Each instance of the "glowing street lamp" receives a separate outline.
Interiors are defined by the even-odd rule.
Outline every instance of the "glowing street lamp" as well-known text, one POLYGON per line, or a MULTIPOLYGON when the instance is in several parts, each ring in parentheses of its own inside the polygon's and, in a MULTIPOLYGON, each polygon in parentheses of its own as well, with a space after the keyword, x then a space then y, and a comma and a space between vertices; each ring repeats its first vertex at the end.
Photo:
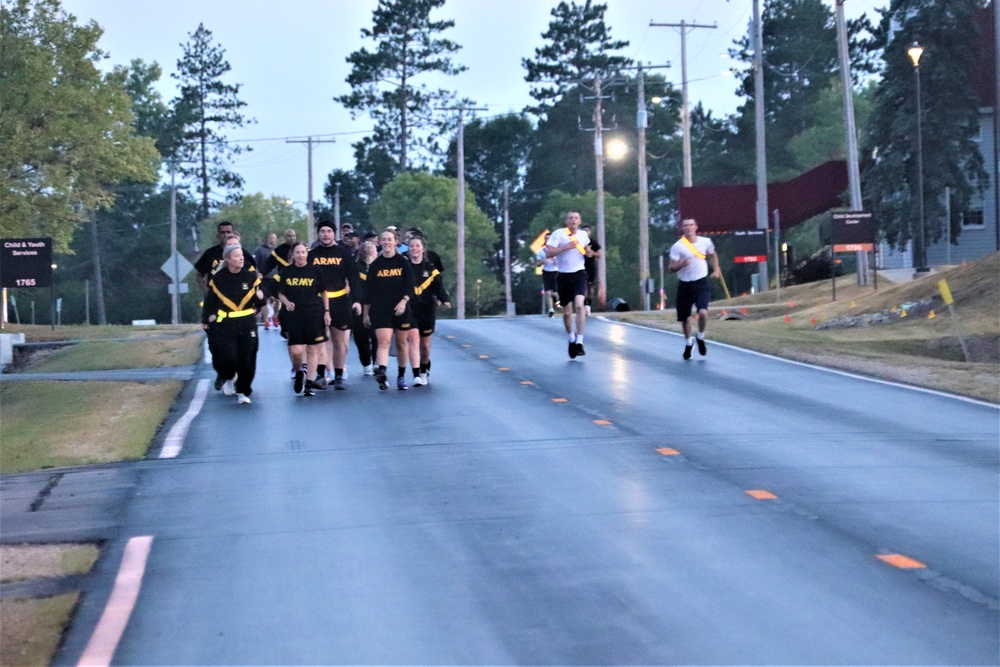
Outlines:
POLYGON ((907 52, 914 66, 916 91, 917 142, 918 200, 919 246, 919 261, 916 272, 926 272, 930 269, 927 266, 926 239, 924 205, 924 184, 922 146, 922 126, 921 81, 919 63, 925 49, 915 41, 907 52))

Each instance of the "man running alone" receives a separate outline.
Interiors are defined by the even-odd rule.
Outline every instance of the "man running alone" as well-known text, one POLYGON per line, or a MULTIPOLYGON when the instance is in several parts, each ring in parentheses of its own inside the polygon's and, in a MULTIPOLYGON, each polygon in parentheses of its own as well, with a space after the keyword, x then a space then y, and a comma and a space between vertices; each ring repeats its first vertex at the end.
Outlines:
POLYGON ((548 257, 555 258, 558 268, 557 287, 559 299, 563 307, 563 319, 568 338, 568 352, 571 359, 585 355, 583 343, 586 318, 585 302, 588 286, 588 279, 585 267, 585 258, 593 251, 588 247, 590 239, 587 234, 580 229, 581 217, 579 211, 569 211, 565 217, 566 227, 553 231, 546 244, 546 253, 548 257), (573 327, 575 315, 575 334, 573 327))
POLYGON ((712 266, 711 278, 718 280, 722 277, 714 244, 710 238, 697 236, 697 222, 693 219, 685 219, 680 223, 681 238, 671 247, 669 255, 669 272, 677 272, 679 281, 676 301, 677 319, 682 325, 685 341, 684 360, 690 360, 693 346, 697 343, 699 353, 703 356, 708 354, 704 338, 707 323, 708 307, 711 291, 708 264, 710 259, 712 266), (696 337, 692 337, 690 321, 692 305, 697 308, 698 330, 696 337))

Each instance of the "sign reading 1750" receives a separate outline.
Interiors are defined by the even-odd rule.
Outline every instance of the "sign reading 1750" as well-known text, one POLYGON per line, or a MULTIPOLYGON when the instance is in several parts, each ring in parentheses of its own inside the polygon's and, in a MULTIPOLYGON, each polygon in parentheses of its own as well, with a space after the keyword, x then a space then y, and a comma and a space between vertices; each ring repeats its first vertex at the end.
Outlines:
POLYGON ((52 238, 7 238, 0 240, 0 285, 4 288, 23 288, 50 287, 52 283, 52 238))

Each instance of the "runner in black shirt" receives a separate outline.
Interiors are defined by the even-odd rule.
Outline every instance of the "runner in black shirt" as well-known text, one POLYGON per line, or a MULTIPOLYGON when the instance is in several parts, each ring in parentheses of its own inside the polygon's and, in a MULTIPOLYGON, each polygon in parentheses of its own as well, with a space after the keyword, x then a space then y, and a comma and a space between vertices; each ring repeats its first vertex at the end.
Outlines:
POLYGON ((316 385, 312 378, 316 377, 318 363, 322 356, 327 337, 326 332, 330 323, 329 300, 327 296, 325 279, 322 270, 308 263, 308 246, 304 243, 298 243, 293 247, 291 264, 283 268, 278 275, 278 297, 285 309, 284 326, 288 338, 289 352, 293 366, 296 370, 294 380, 294 391, 312 397, 316 385), (305 373, 300 369, 303 364, 307 367, 305 373))
POLYGON ((410 345, 419 345, 420 355, 419 371, 414 369, 414 386, 424 386, 428 384, 430 365, 431 337, 435 330, 436 320, 436 310, 439 303, 450 307, 450 298, 444 285, 440 270, 434 265, 433 260, 428 257, 424 237, 414 235, 410 238, 408 252, 415 278, 415 296, 412 305, 417 331, 410 334, 410 345))
MULTIPOLYGON (((373 329, 365 325, 364 316, 355 314, 352 324, 352 331, 358 352, 360 362, 363 367, 363 374, 371 377, 375 373, 374 360, 374 355, 377 348, 377 340, 373 329)), ((378 255, 378 251, 374 243, 365 241, 359 249, 356 262, 356 266, 363 292, 363 287, 367 278, 370 264, 378 255)))
POLYGON ((346 362, 353 314, 361 314, 359 277, 355 263, 350 251, 336 243, 334 222, 324 220, 317 223, 318 245, 309 252, 309 263, 323 271, 331 315, 330 336, 332 351, 327 345, 327 353, 318 370, 317 388, 326 387, 325 372, 328 360, 334 371, 334 388, 338 390, 346 389, 343 378, 346 362))
POLYGON ((386 374, 390 341, 395 331, 398 369, 397 389, 402 390, 408 389, 405 379, 407 357, 414 368, 419 366, 419 349, 409 349, 407 342, 407 332, 415 327, 409 302, 414 296, 414 279, 410 262, 396 252, 396 237, 392 231, 386 230, 380 237, 382 254, 371 263, 365 284, 363 301, 365 322, 375 329, 378 342, 377 355, 378 370, 375 375, 381 390, 388 389, 386 374))

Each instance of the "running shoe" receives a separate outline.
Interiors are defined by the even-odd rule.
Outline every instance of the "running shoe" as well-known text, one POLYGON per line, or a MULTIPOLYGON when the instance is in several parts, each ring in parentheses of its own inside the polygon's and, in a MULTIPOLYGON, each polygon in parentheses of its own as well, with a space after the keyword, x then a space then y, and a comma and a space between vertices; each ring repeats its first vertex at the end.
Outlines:
POLYGON ((335 390, 346 390, 346 386, 342 377, 334 378, 333 385, 335 390))
POLYGON ((547 315, 550 318, 554 317, 554 309, 549 308, 547 315))
POLYGON ((223 387, 224 381, 218 374, 214 382, 214 388, 216 391, 220 391, 223 387))
POLYGON ((406 382, 405 378, 399 377, 401 378, 397 378, 397 390, 408 390, 408 386, 406 382))
POLYGON ((312 385, 315 390, 324 391, 328 388, 328 382, 325 377, 317 376, 317 378, 312 381, 312 385))
POLYGON ((298 371, 299 370, 293 367, 290 372, 290 379, 294 380, 298 371))
POLYGON ((684 351, 683 355, 683 359, 687 360, 691 359, 693 346, 689 345, 686 345, 684 351))
POLYGON ((388 389, 388 384, 386 375, 382 373, 377 373, 375 377, 378 383, 379 389, 384 391, 388 389))
POLYGON ((310 381, 306 381, 305 386, 303 390, 303 396, 315 396, 314 384, 310 381))
POLYGON ((348 374, 348 369, 345 367, 342 372, 342 376, 344 380, 348 379, 349 373, 348 374))
POLYGON ((241 393, 236 394, 238 404, 242 405, 245 404, 251 404, 251 400, 249 396, 241 393))
POLYGON ((304 385, 305 381, 305 373, 301 370, 295 371, 294 378, 294 393, 299 394, 303 392, 304 385))
POLYGON ((270 323, 270 319, 265 319, 263 326, 265 330, 269 330, 271 327, 270 323))
POLYGON ((374 365, 370 364, 364 367, 363 375, 367 376, 373 376, 375 372, 374 365))
POLYGON ((423 385, 426 386, 429 384, 429 372, 426 371, 419 374, 421 375, 419 376, 421 380, 423 385))
POLYGON ((231 379, 225 381, 222 388, 222 391, 225 396, 232 396, 236 393, 235 390, 234 381, 231 379))
POLYGON ((572 359, 576 358, 577 354, 577 344, 574 342, 569 342, 568 347, 568 353, 570 358, 572 359))
POLYGON ((705 356, 707 353, 707 349, 705 341, 699 338, 696 340, 698 348, 700 355, 705 356))
POLYGON ((585 356, 586 352, 585 353, 584 347, 582 343, 576 343, 576 356, 585 356))
POLYGON ((422 376, 423 375, 419 375, 413 379, 413 387, 425 386, 426 382, 422 376))

